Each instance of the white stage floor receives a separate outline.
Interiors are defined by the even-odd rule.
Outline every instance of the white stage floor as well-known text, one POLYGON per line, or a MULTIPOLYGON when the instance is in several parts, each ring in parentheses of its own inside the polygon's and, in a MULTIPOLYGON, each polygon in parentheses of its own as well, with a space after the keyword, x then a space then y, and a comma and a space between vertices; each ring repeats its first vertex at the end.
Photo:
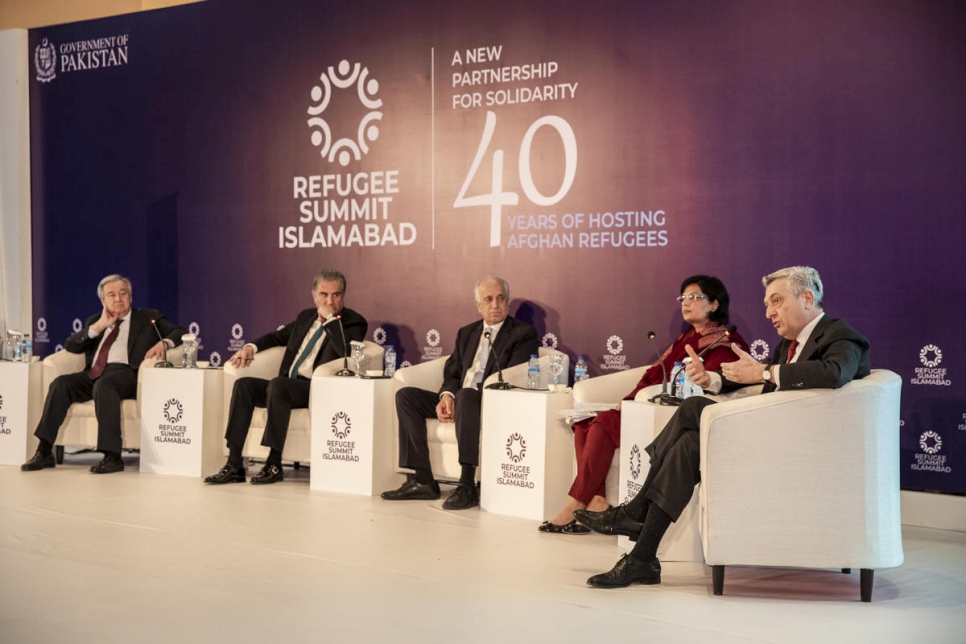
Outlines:
POLYGON ((53 470, 22 474, 18 467, 0 466, 0 639, 1 643, 94 642, 550 642, 785 642, 966 643, 966 533, 905 528, 905 565, 876 572, 872 604, 859 602, 859 572, 729 567, 723 597, 712 596, 710 569, 701 564, 665 563, 662 585, 613 590, 590 589, 585 578, 610 568, 619 556, 615 537, 541 535, 535 523, 473 510, 447 513, 438 502, 386 502, 379 499, 309 491, 308 472, 286 469, 286 482, 269 486, 244 484, 210 487, 196 479, 137 473, 137 457, 125 457, 126 472, 95 477, 86 471, 100 456, 73 457, 53 470))

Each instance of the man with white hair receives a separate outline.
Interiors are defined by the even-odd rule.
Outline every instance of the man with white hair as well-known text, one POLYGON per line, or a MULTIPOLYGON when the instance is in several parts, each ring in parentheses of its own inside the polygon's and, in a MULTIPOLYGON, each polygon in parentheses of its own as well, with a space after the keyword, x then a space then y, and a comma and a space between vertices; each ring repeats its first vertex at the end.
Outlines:
POLYGON ((403 388, 396 394, 396 405, 399 424, 399 467, 415 470, 401 487, 381 494, 383 499, 395 501, 440 498, 440 488, 432 473, 428 450, 426 418, 437 418, 444 422, 455 422, 461 475, 458 486, 442 506, 448 510, 461 510, 479 505, 479 495, 475 482, 476 467, 479 463, 480 424, 482 384, 490 374, 504 368, 527 362, 531 355, 538 353, 537 333, 533 327, 509 316, 509 284, 501 278, 489 277, 478 281, 474 291, 476 306, 483 319, 462 328, 458 331, 454 350, 445 363, 443 384, 437 393, 414 387, 403 388))
POLYGON ((118 274, 112 274, 102 279, 97 288, 97 294, 102 304, 102 310, 89 317, 83 328, 65 341, 65 350, 72 353, 85 353, 85 371, 63 375, 54 380, 47 393, 42 417, 35 432, 40 441, 36 453, 20 467, 24 472, 56 467, 52 449, 58 433, 72 403, 93 400, 98 424, 97 450, 104 454, 103 460, 90 468, 91 473, 102 474, 122 471, 124 466, 121 456, 122 443, 120 407, 122 400, 136 397, 138 367, 145 358, 163 360, 168 349, 180 344, 185 329, 165 319, 159 310, 132 308, 133 294, 130 280, 118 274))
MULTIPOLYGON (((796 266, 777 271, 763 278, 765 313, 782 339, 767 365, 762 365, 736 345, 731 345, 739 360, 721 365, 721 373, 706 372, 693 349, 687 348, 693 360, 686 369, 690 380, 710 393, 730 391, 746 385, 763 383, 762 394, 783 390, 841 387, 870 373, 869 342, 845 321, 826 317, 822 306, 823 286, 817 271, 810 267, 796 266)), ((627 504, 600 512, 574 511, 577 521, 598 533, 626 535, 637 542, 631 552, 623 556, 610 571, 590 577, 586 583, 599 588, 625 587, 633 583, 659 584, 661 568, 656 553, 661 540, 672 522, 676 521, 687 505, 700 478, 699 426, 702 410, 715 402, 706 397, 694 397, 684 401, 655 440, 644 450, 649 454, 651 467, 639 493, 627 504)))

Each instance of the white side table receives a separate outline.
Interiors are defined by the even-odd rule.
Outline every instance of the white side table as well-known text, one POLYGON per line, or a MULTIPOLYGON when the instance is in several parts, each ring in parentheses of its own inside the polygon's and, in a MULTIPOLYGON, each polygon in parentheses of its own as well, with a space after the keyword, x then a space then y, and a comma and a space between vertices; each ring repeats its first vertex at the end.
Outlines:
POLYGON ((392 459, 392 447, 397 438, 393 433, 394 397, 394 386, 392 378, 379 378, 367 379, 356 377, 313 376, 310 397, 311 426, 312 430, 310 489, 371 496, 399 486, 403 477, 396 472, 392 459))
MULTIPOLYGON (((621 411, 620 481, 619 486, 621 504, 636 496, 650 469, 649 458, 644 450, 662 430, 678 407, 672 406, 663 406, 635 400, 622 402, 621 411)), ((703 553, 698 527, 698 514, 697 487, 691 500, 677 522, 672 523, 661 543, 657 554, 661 561, 678 561, 703 562, 703 553)), ((628 537, 620 536, 617 545, 628 552, 634 545, 628 537)))
POLYGON ((141 443, 140 472, 194 476, 199 477, 217 470, 223 463, 224 428, 222 399, 223 371, 219 369, 152 368, 143 370, 140 396, 141 414, 141 443))
POLYGON ((39 361, 20 363, 1 361, 0 366, 0 465, 22 465, 35 450, 39 441, 33 434, 42 413, 44 394, 42 384, 43 364, 39 361))
POLYGON ((572 393, 551 393, 545 390, 484 390, 482 403, 481 506, 485 511, 541 521, 556 513, 565 500, 574 479, 574 456, 573 433, 560 414, 561 410, 572 408, 572 393))

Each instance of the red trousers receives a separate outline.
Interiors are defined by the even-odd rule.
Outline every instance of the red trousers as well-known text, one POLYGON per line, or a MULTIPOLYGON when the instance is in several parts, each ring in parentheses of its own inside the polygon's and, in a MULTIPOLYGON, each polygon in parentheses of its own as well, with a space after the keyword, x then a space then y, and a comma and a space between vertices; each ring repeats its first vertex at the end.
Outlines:
POLYGON ((605 497, 605 481, 615 453, 620 444, 621 411, 617 410, 608 410, 598 413, 596 417, 573 424, 577 470, 577 475, 569 493, 571 497, 585 504, 589 503, 595 495, 605 497))

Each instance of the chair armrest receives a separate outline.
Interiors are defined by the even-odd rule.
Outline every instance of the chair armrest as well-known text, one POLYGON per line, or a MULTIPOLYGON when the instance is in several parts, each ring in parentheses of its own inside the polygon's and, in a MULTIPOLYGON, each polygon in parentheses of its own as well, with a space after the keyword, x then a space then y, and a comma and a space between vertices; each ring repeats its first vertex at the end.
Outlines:
POLYGON ((237 367, 226 362, 224 366, 224 374, 233 379, 243 377, 253 377, 265 379, 271 379, 277 376, 284 356, 285 347, 272 347, 256 353, 249 367, 237 367))
POLYGON ((877 535, 861 541, 865 546, 840 565, 844 567, 888 567, 902 562, 899 505, 899 397, 901 378, 892 372, 877 370, 865 379, 854 381, 841 388, 783 392, 739 398, 707 407, 701 416, 700 447, 702 534, 708 563, 821 566, 816 547, 802 548, 797 560, 788 560, 787 543, 820 543, 839 533, 877 535), (760 543, 748 534, 747 526, 758 526, 769 538, 760 543), (875 562, 875 565, 851 566, 845 562, 875 562))
POLYGON ((648 367, 644 366, 595 377, 575 384, 573 390, 574 402, 610 403, 615 404, 621 401, 626 395, 632 391, 648 367))
POLYGON ((443 383, 443 368, 449 355, 440 358, 399 369, 395 372, 394 379, 398 381, 400 387, 412 386, 431 391, 438 391, 443 383))
POLYGON ((45 397, 51 383, 59 376, 82 371, 85 366, 85 354, 81 353, 73 353, 63 350, 52 354, 44 358, 43 363, 43 369, 42 384, 45 397))

